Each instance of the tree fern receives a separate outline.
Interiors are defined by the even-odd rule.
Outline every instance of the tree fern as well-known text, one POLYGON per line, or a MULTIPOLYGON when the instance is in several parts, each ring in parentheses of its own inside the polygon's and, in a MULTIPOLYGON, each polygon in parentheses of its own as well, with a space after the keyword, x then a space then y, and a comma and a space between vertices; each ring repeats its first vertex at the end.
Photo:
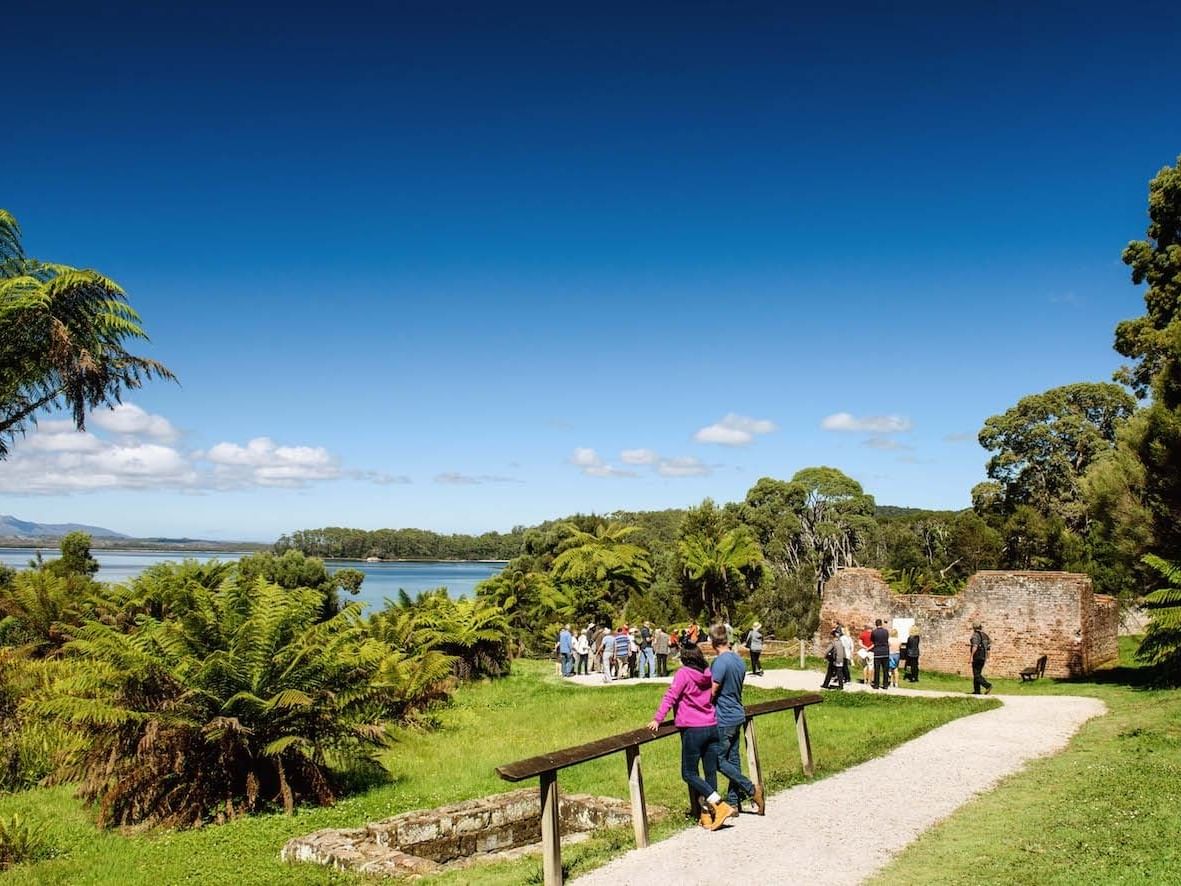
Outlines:
POLYGON ((1181 563, 1167 561, 1155 555, 1147 555, 1143 561, 1162 575, 1168 584, 1144 597, 1143 606, 1151 618, 1144 638, 1137 652, 1137 658, 1146 663, 1156 666, 1164 680, 1175 684, 1181 682, 1181 563))

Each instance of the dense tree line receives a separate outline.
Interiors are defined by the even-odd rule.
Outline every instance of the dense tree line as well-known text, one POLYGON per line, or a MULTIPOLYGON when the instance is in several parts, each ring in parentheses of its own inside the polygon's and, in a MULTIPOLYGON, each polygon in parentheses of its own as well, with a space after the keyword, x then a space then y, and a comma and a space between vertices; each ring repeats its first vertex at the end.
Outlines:
POLYGON ((520 553, 524 529, 518 526, 507 533, 489 532, 480 535, 442 534, 415 528, 366 530, 337 527, 327 527, 319 529, 300 530, 281 536, 273 547, 275 551, 297 550, 309 556, 331 559, 365 559, 371 557, 394 560, 508 560, 520 553))

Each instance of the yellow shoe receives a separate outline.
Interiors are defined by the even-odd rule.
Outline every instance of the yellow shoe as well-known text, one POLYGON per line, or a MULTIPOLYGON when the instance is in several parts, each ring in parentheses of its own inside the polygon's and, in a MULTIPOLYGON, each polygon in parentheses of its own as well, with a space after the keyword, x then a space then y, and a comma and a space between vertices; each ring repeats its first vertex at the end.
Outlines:
POLYGON ((700 815, 700 823, 702 827, 711 830, 715 829, 713 825, 714 821, 713 817, 709 811, 702 811, 700 815))
POLYGON ((709 827, 710 830, 716 830, 723 826, 725 821, 736 814, 736 810, 725 801, 721 801, 714 806, 713 818, 712 823, 709 827))

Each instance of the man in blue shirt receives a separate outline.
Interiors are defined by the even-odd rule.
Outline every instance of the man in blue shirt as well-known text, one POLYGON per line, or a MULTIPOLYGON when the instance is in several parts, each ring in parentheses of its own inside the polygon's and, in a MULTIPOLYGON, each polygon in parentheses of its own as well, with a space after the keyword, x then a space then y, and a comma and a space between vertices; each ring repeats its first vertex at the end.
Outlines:
POLYGON ((561 659, 562 676, 567 677, 573 675, 573 637, 568 623, 559 634, 558 649, 561 659))
POLYGON ((742 773, 740 755, 743 727, 746 718, 742 698, 746 667, 740 656, 731 651, 728 633, 724 625, 716 625, 710 629, 710 642, 717 656, 710 666, 720 744, 718 754, 718 769, 729 778, 727 803, 739 810, 742 797, 751 798, 757 814, 764 815, 764 801, 762 785, 756 786, 742 773))

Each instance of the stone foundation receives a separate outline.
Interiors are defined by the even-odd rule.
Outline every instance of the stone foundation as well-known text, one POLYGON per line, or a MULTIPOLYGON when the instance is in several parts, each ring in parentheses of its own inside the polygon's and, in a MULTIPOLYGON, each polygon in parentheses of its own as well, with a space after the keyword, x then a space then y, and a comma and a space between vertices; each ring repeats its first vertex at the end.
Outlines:
MULTIPOLYGON (((310 862, 359 873, 408 877, 421 876, 468 865, 474 860, 506 857, 536 848, 541 832, 539 791, 534 787, 425 811, 410 812, 354 829, 325 829, 289 841, 281 851, 282 860, 310 862)), ((561 795, 559 809, 561 836, 588 833, 599 829, 631 826, 631 806, 622 800, 584 795, 561 795)), ((664 811, 649 807, 649 820, 659 819, 664 811)))
POLYGON ((953 596, 895 594, 876 569, 851 568, 838 571, 825 586, 816 650, 826 649, 830 631, 838 620, 857 635, 865 625, 880 617, 887 624, 894 619, 912 619, 921 636, 921 666, 928 669, 966 675, 970 673, 969 642, 974 621, 981 623, 993 642, 986 673, 1016 678, 1021 670, 1032 666, 1041 655, 1047 655, 1046 676, 1065 677, 1082 675, 1118 657, 1119 606, 1115 598, 1094 594, 1088 575, 1060 572, 983 571, 972 575, 963 591, 953 596))

